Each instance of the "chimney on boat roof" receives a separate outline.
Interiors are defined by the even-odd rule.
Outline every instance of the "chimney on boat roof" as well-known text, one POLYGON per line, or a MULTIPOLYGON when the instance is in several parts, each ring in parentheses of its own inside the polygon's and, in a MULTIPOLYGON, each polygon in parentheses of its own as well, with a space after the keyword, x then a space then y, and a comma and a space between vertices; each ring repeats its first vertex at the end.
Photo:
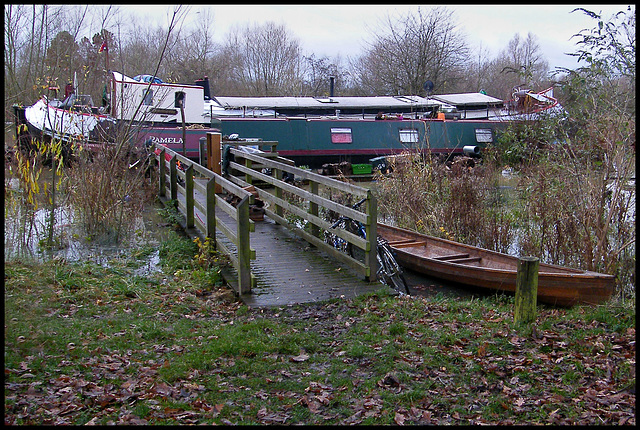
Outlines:
POLYGON ((334 95, 334 86, 335 78, 334 76, 330 76, 330 97, 333 97, 334 95))
POLYGON ((195 84, 204 88, 204 99, 206 100, 210 100, 211 96, 210 95, 210 89, 208 76, 206 76, 202 79, 197 80, 196 79, 195 84))

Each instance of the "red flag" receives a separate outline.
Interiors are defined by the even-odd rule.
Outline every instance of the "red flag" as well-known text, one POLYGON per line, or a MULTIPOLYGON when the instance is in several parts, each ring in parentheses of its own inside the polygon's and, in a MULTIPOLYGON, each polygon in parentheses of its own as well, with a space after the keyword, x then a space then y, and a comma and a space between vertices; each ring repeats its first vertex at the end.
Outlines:
POLYGON ((107 43, 106 39, 102 44, 99 50, 99 54, 100 53, 106 50, 108 51, 107 43))

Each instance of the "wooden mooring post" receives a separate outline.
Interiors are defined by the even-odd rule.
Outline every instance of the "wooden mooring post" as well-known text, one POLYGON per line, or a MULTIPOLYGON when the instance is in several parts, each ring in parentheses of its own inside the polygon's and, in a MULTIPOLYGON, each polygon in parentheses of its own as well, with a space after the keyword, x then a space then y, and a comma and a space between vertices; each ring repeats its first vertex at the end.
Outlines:
POLYGON ((535 257, 521 257, 518 262, 516 285, 515 299, 514 322, 528 324, 536 321, 536 317, 538 279, 539 259, 535 257))
MULTIPOLYGON (((207 133, 206 140, 207 138, 207 168, 217 174, 221 176, 221 164, 222 160, 221 145, 222 137, 221 133, 207 133)), ((215 184, 215 193, 217 194, 222 192, 222 188, 219 184, 215 184)))

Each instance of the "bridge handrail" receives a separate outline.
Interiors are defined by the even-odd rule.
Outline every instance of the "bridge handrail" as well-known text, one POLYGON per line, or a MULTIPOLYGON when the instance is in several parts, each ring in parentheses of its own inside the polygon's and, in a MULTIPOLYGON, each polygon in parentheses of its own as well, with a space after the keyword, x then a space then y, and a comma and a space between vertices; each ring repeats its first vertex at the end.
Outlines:
POLYGON ((268 216, 291 230, 309 242, 357 270, 371 281, 376 279, 377 265, 376 252, 377 230, 377 201, 370 190, 269 159, 258 154, 252 154, 231 148, 230 152, 236 161, 245 160, 245 165, 235 162, 230 162, 229 167, 244 174, 245 180, 229 175, 229 179, 242 186, 251 185, 254 178, 275 186, 275 195, 257 187, 259 198, 269 202, 275 209, 264 209, 268 216), (329 231, 331 225, 319 216, 319 206, 361 222, 366 228, 366 240, 345 230, 330 230, 330 234, 335 234, 364 251, 364 263, 328 245, 322 238, 325 232, 329 231), (363 212, 354 209, 318 195, 318 185, 322 185, 330 189, 353 194, 359 199, 364 197, 363 212), (309 181, 311 191, 307 191, 279 179, 281 172, 286 172, 309 181), (311 223, 311 233, 290 223, 283 215, 283 208, 311 223), (284 200, 282 191, 289 192, 309 202, 309 209, 306 211, 284 200), (252 168, 253 163, 272 169, 272 176, 257 171, 252 168))
MULTIPOLYGON (((166 188, 170 190, 171 200, 175 201, 178 209, 185 215, 187 229, 193 228, 203 236, 214 240, 216 248, 228 255, 238 274, 238 283, 237 294, 249 294, 256 281, 250 267, 250 260, 255 258, 255 252, 250 247, 250 233, 254 228, 254 224, 249 217, 249 206, 254 200, 254 195, 231 181, 160 144, 154 143, 152 155, 159 163, 159 196, 166 198, 166 188), (198 172, 203 178, 207 179, 205 188, 206 198, 204 215, 205 219, 196 223, 195 214, 195 206, 199 208, 203 206, 195 201, 194 172, 198 172), (236 222, 237 230, 234 232, 215 215, 215 205, 219 205, 227 211, 231 209, 235 211, 232 217, 236 222), (215 192, 216 184, 241 200, 234 208, 219 196, 215 192), (216 229, 225 235, 236 247, 237 255, 221 242, 216 240, 216 229), (185 172, 180 172, 177 168, 178 160, 185 168, 185 172), (185 180, 184 188, 178 183, 178 176, 185 180), (170 168, 167 176, 167 164, 170 168)), ((203 187, 197 187, 200 191, 203 187)))
POLYGON ((368 189, 344 182, 306 170, 293 166, 274 161, 256 154, 252 154, 240 151, 236 149, 229 150, 234 156, 238 156, 261 164, 269 168, 273 168, 293 174, 303 179, 308 180, 349 193, 353 194, 361 198, 366 196, 368 189))

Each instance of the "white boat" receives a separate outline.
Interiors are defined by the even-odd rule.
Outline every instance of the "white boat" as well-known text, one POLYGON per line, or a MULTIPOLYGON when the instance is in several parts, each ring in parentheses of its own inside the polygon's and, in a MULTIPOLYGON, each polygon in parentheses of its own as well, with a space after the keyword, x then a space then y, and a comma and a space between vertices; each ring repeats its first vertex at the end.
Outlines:
POLYGON ((104 140, 103 133, 115 126, 115 120, 105 113, 101 113, 98 109, 94 107, 90 96, 77 96, 73 94, 63 101, 55 100, 49 100, 46 96, 42 96, 35 104, 26 108, 23 114, 31 132, 40 135, 45 135, 66 141, 74 141, 97 142, 104 140))
POLYGON ((208 90, 208 78, 203 82, 206 87, 202 85, 190 85, 164 82, 156 78, 149 82, 151 77, 143 75, 133 78, 128 77, 118 72, 114 72, 110 83, 111 101, 111 115, 119 120, 131 121, 159 126, 178 126, 184 123, 188 126, 193 124, 208 125, 212 111, 223 112, 223 108, 205 95, 208 90))
POLYGON ((168 83, 146 75, 139 75, 133 78, 114 71, 107 85, 109 105, 105 107, 95 107, 91 96, 72 94, 63 100, 51 99, 43 95, 34 105, 26 107, 15 106, 17 125, 27 124, 31 136, 60 139, 66 142, 77 142, 90 146, 114 141, 117 131, 124 124, 133 124, 137 133, 144 129, 147 134, 149 129, 174 129, 183 127, 209 128, 211 115, 215 115, 225 110, 204 94, 208 92, 208 80, 203 81, 203 85, 191 85, 168 83))
POLYGON ((542 115, 548 115, 561 114, 565 112, 561 105, 553 95, 553 86, 537 93, 527 89, 516 88, 512 95, 512 99, 506 102, 498 114, 497 118, 508 121, 534 120, 538 118, 542 115))

